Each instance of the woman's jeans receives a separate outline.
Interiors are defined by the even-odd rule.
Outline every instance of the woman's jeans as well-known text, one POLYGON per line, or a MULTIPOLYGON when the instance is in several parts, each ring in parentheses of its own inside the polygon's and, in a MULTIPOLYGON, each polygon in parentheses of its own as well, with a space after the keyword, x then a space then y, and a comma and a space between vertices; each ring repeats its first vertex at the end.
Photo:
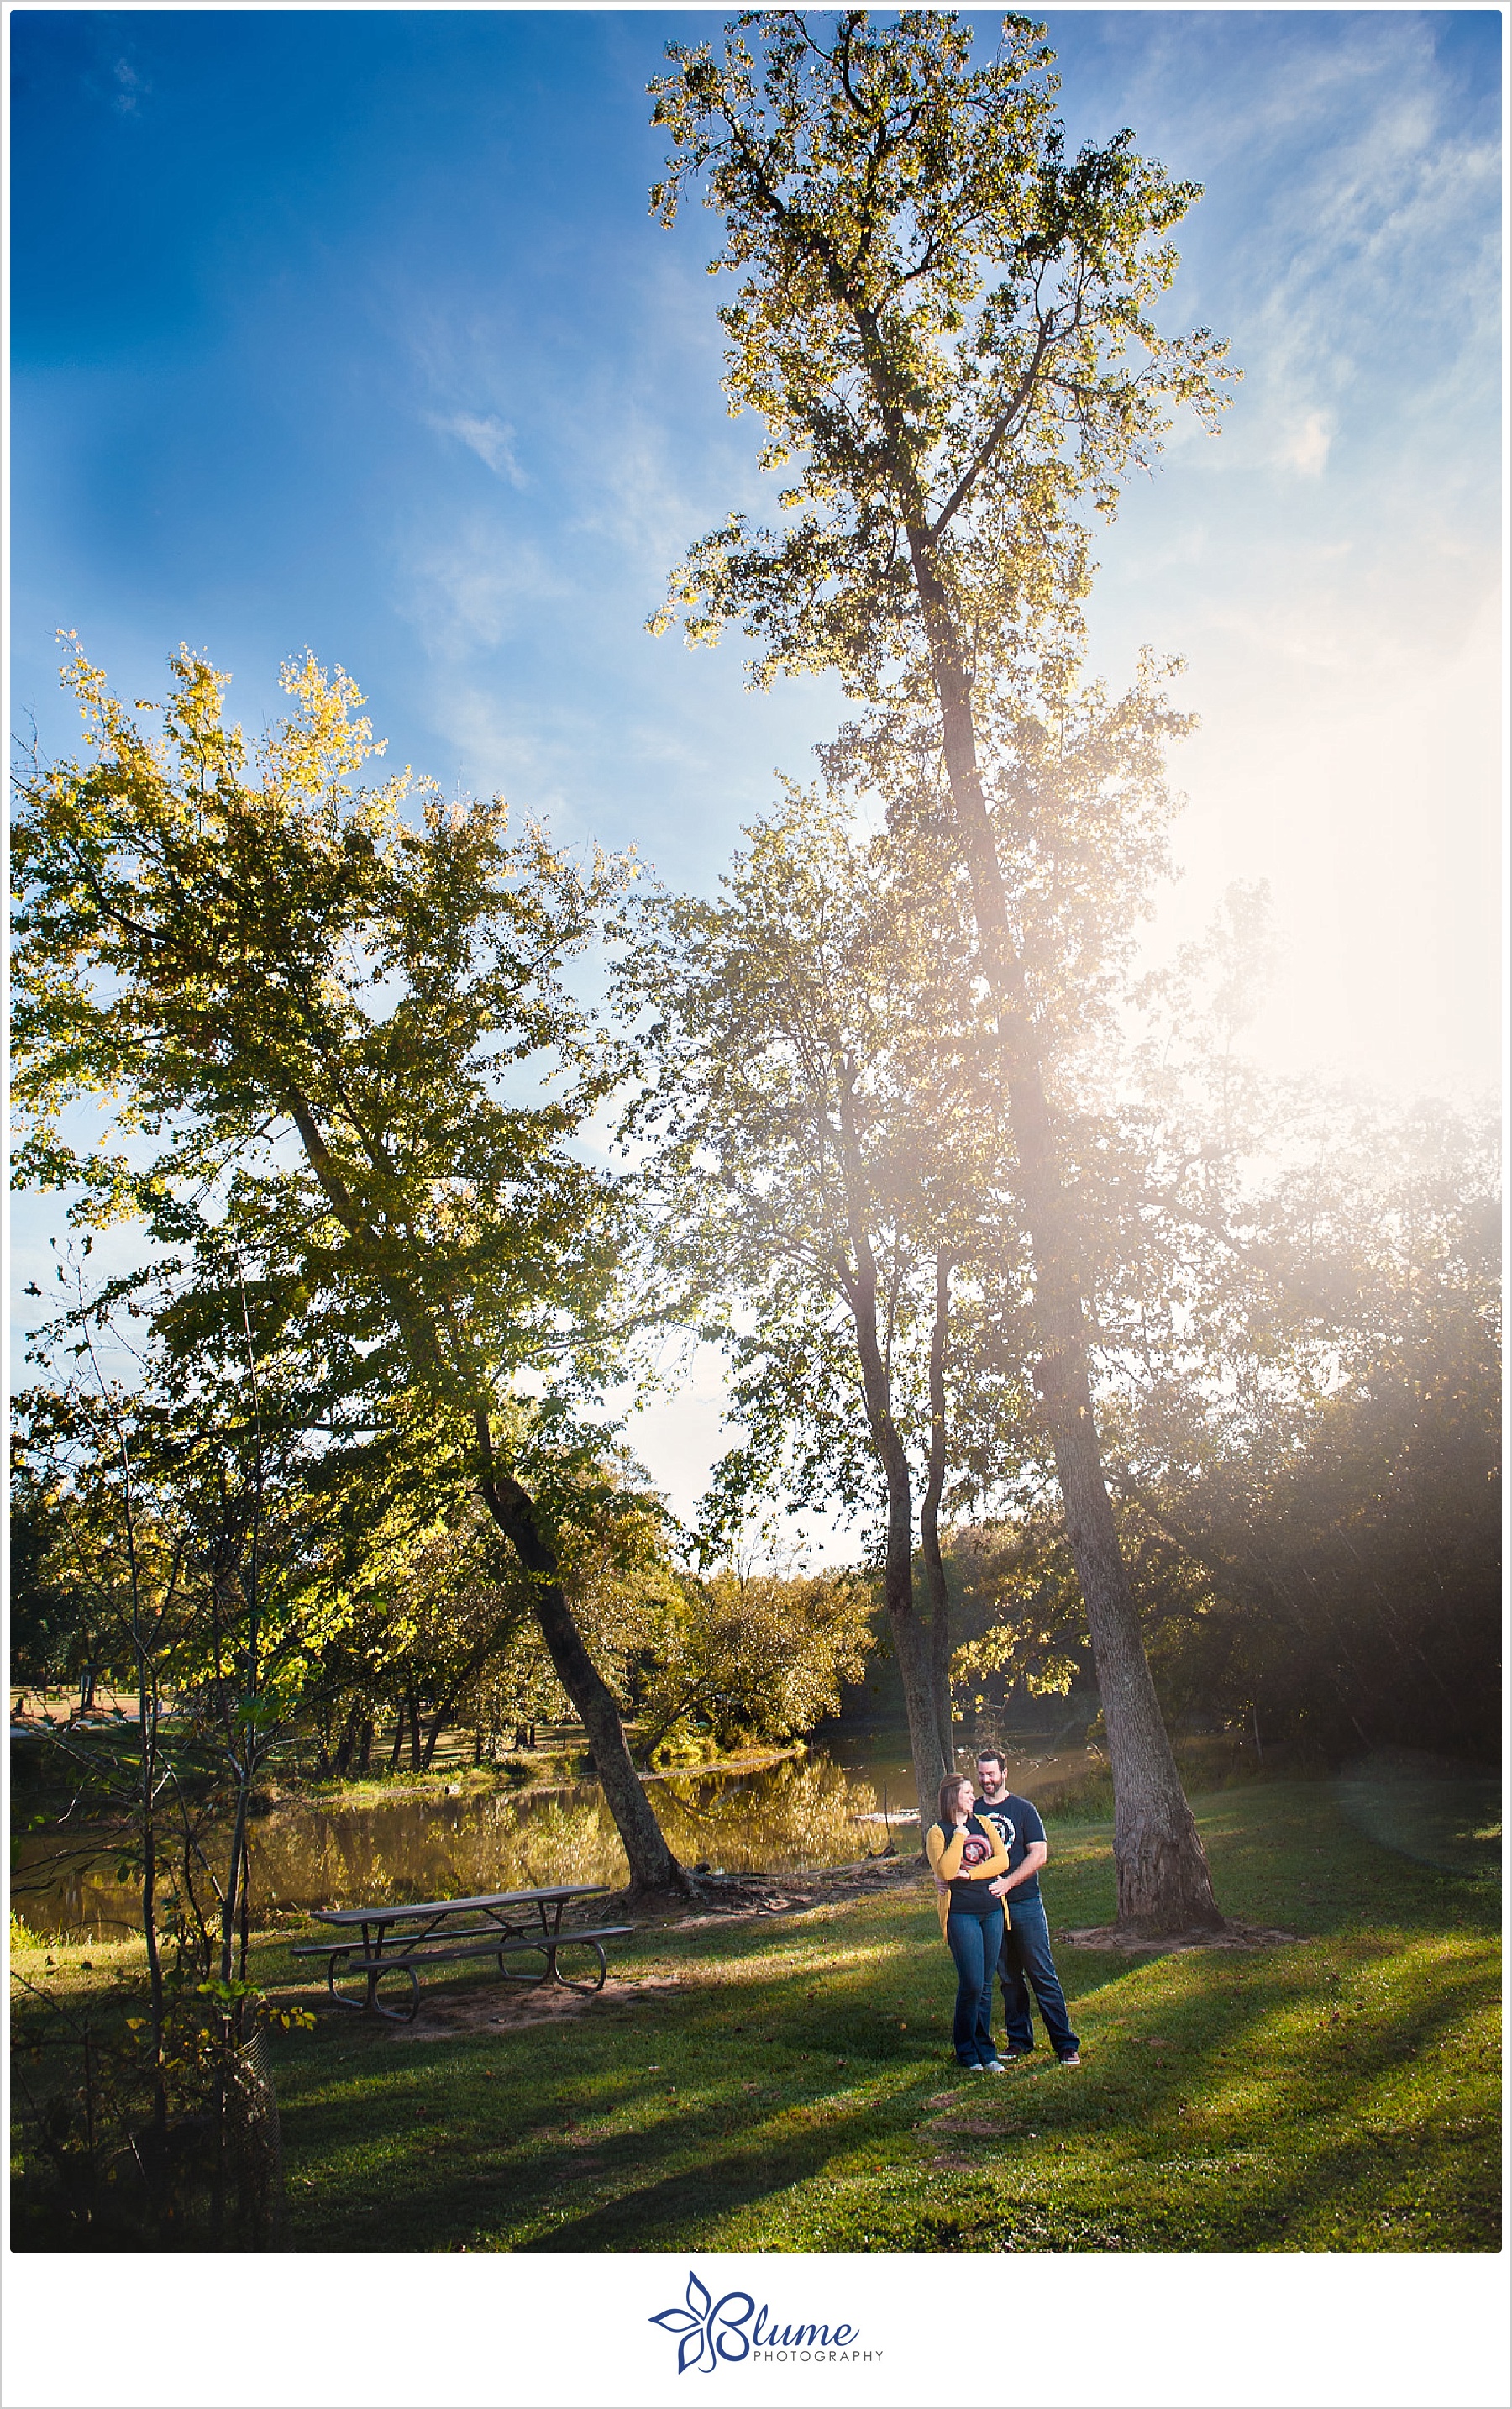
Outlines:
POLYGON ((992 1985, 1003 1940, 1003 1912, 996 1903, 987 1913, 949 1912, 946 1923, 946 1937, 959 1977, 952 2031, 956 2055, 962 2066, 989 2065, 999 2055, 991 2037, 992 1985))
POLYGON ((1011 2054, 1024 2054, 1034 2047, 1030 1991, 1038 2006, 1056 2056, 1065 2057, 1078 2051, 1078 2037, 1071 2027, 1062 1989, 1052 1959, 1046 1913, 1042 1900, 1033 1897, 1020 1902, 1009 1899, 1009 1924, 1002 1941, 1000 1969, 1004 2000, 1007 2045, 1011 2054))

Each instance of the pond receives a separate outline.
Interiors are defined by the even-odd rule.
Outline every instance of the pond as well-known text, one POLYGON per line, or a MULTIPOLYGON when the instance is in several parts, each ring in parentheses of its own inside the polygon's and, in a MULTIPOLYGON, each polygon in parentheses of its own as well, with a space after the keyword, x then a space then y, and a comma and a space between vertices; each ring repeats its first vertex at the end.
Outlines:
MULTIPOLYGON (((575 1881, 623 1884, 628 1868, 598 1782, 587 1781, 516 1793, 463 1789, 454 1796, 395 1791, 376 1801, 333 1804, 291 1797, 254 1820, 251 1840, 254 1908, 263 1911, 468 1894, 575 1881)), ((729 1872, 796 1873, 917 1843, 918 1813, 905 1733, 840 1729, 795 1756, 750 1771, 696 1771, 654 1781, 649 1791, 670 1843, 682 1863, 729 1872)), ((67 1841, 66 1863, 58 1863, 62 1834, 32 1835, 20 1841, 12 1889, 16 1911, 35 1929, 65 1938, 105 1939, 137 1927, 135 1897, 108 1845, 94 1854, 87 1830, 67 1841)), ((1009 1785, 1045 1801, 1088 1769, 1085 1748, 1057 1752, 1047 1740, 1036 1755, 1032 1742, 1010 1760, 1009 1785)))

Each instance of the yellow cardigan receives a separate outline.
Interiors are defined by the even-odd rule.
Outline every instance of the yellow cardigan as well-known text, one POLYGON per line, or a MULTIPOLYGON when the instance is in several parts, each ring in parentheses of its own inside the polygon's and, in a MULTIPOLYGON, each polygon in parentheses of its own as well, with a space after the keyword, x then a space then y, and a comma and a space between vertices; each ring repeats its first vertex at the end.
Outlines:
MULTIPOLYGON (((966 1836, 963 1829, 955 1830, 948 1838, 939 1823, 930 1826, 926 1836, 926 1849, 936 1881, 938 1912, 943 1937, 945 1933, 950 1902, 949 1882, 961 1875, 961 1857, 966 1836)), ((1009 1859, 992 1822, 985 1826, 985 1836, 991 1841, 993 1853, 984 1864, 968 1868, 964 1878, 972 1881, 988 1881, 1006 1873, 1010 1868, 1009 1859)))

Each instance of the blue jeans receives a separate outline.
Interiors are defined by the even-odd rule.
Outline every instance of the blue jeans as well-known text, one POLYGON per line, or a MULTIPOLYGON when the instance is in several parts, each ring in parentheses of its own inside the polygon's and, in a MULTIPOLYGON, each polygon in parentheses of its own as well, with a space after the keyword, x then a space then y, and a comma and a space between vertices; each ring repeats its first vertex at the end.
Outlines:
POLYGON ((952 1912, 947 1915, 946 1937, 957 1969, 958 1980, 952 2035, 957 2057, 963 2066, 988 2065, 999 2056, 991 2036, 992 1981, 1002 1945, 1003 1919, 1001 1908, 995 1904, 987 1913, 952 1912))
POLYGON ((999 1964, 1005 2010, 1007 2048, 1012 2053, 1027 2052, 1035 2047, 1030 1992, 1037 2003, 1052 2047, 1060 2058, 1078 2051, 1078 2037, 1071 2027, 1062 1989, 1051 1956, 1047 1920, 1043 1901, 1033 1897, 1021 1901, 1009 1897, 1007 1927, 1003 1936, 999 1964))

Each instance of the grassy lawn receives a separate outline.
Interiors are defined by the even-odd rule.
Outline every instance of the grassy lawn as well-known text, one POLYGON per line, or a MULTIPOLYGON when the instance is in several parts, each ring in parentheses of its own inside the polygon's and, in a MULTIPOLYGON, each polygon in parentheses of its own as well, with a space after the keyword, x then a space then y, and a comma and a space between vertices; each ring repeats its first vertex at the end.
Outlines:
MULTIPOLYGON (((1494 1840, 1467 1835, 1428 1865, 1368 1839, 1327 1782, 1254 1782, 1196 1802, 1222 1904, 1236 1917, 1308 1936, 1296 1947, 1145 1958, 1062 1950, 1058 1958, 1086 2063, 1062 2070, 1043 2052, 1001 2079, 960 2076, 948 2047, 954 1979, 926 1882, 760 1920, 647 1928, 615 1951, 612 1971, 645 1988, 596 2001, 569 2022, 521 2027, 486 2021, 497 1986, 466 1975, 445 1988, 485 2021, 430 2038, 335 2012, 276 2042, 292 2243, 298 2250, 1259 2250, 1484 2251, 1499 2247, 1499 1919, 1494 1840)), ((1110 1827, 1054 1823, 1047 1897, 1053 1930, 1111 1920, 1110 1827)), ((60 1977, 102 1982, 108 1952, 56 1951, 60 1977)), ((310 1979, 270 1934, 260 1949, 259 1980, 310 1979)))

